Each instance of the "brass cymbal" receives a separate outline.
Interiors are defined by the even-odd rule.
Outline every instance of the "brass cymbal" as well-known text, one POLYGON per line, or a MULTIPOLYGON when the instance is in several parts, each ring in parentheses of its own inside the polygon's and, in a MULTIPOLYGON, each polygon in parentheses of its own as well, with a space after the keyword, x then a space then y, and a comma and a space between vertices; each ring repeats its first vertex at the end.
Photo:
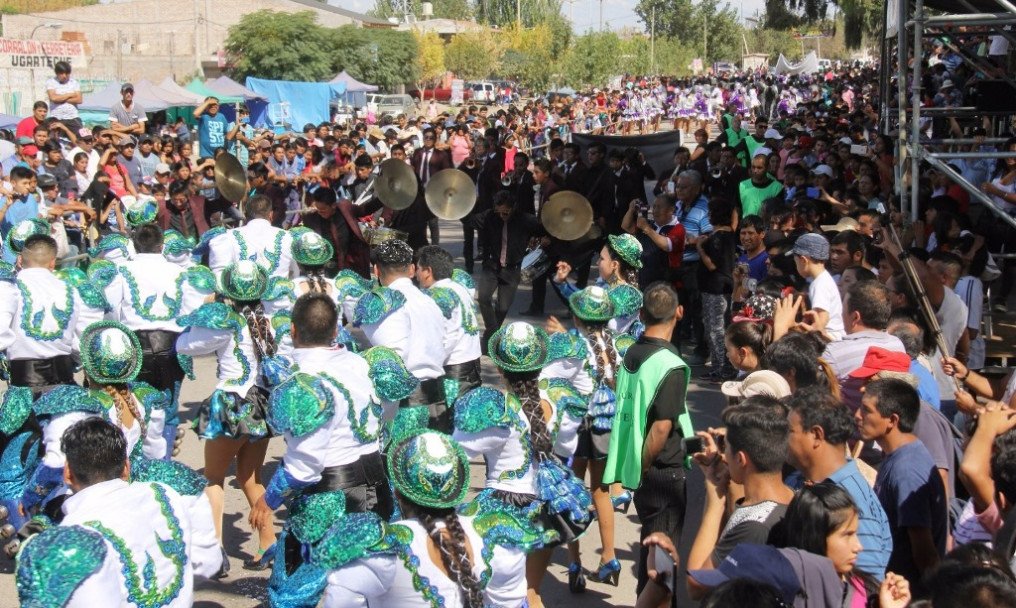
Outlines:
POLYGON ((225 152, 216 159, 214 169, 215 183, 223 198, 231 202, 237 202, 243 199, 247 192, 246 171, 234 155, 225 152))
POLYGON ((556 238, 567 241, 577 240, 587 234, 593 223, 593 209, 586 197, 571 191, 552 194, 541 211, 542 222, 548 233, 556 238))
POLYGON ((411 167, 402 161, 395 159, 387 159, 380 164, 380 173, 375 179, 374 185, 379 199, 385 206, 395 210, 405 209, 412 205, 418 193, 418 181, 411 167))
POLYGON ((469 214, 476 202, 476 195, 474 183, 466 173, 458 169, 450 168, 436 173, 430 180, 425 190, 426 203, 434 215, 444 220, 458 220, 469 214))

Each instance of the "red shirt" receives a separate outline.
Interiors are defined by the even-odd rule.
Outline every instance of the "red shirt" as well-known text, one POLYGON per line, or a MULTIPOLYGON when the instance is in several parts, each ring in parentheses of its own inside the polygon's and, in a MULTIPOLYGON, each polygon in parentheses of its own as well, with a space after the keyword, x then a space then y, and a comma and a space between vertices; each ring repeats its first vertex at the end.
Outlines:
POLYGON ((29 116, 19 122, 16 129, 16 137, 26 136, 30 138, 34 137, 34 130, 40 123, 36 122, 34 116, 29 116))

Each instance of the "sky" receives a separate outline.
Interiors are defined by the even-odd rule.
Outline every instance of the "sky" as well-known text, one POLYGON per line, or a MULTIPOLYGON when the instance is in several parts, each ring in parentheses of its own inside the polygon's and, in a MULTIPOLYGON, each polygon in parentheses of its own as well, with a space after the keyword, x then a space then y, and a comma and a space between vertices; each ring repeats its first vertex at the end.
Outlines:
MULTIPOLYGON (((573 31, 581 34, 591 29, 595 31, 599 28, 599 19, 600 1, 603 3, 603 19, 604 29, 620 30, 629 27, 643 28, 642 24, 634 10, 637 0, 568 0, 564 0, 562 11, 566 17, 573 17, 573 31)), ((363 13, 374 7, 374 0, 329 0, 329 4, 363 13)), ((763 10, 764 0, 729 0, 730 5, 744 15, 750 17, 757 10, 763 10)))

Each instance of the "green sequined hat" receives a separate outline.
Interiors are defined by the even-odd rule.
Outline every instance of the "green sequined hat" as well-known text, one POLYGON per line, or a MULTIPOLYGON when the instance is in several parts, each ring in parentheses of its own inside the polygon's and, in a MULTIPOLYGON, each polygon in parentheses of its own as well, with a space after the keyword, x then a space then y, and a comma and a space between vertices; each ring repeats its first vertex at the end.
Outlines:
POLYGON ((642 246, 634 236, 630 234, 623 234, 619 235, 608 235, 609 247, 623 260, 630 266, 637 269, 642 268, 641 256, 643 252, 642 246))
POLYGON ((155 199, 149 196, 143 196, 137 199, 128 196, 121 199, 126 209, 126 219, 129 225, 136 227, 146 223, 150 223, 156 220, 158 211, 158 207, 155 199))
POLYGON ((292 254, 297 263, 303 266, 323 266, 333 258, 334 250, 331 244, 321 236, 315 232, 311 231, 305 231, 294 239, 292 247, 292 254))
POLYGON ((142 349, 137 335, 123 324, 112 321, 101 321, 89 325, 82 333, 80 347, 82 365, 88 377, 101 384, 123 384, 134 380, 139 373, 142 363, 142 349))
POLYGON ((220 280, 221 292, 234 301, 249 302, 261 299, 268 287, 268 275, 265 269, 254 262, 247 260, 243 260, 233 263, 223 270, 220 280))
POLYGON ((88 249, 88 255, 93 258, 97 258, 109 252, 116 251, 120 251, 125 258, 129 256, 129 241, 126 236, 119 233, 111 233, 101 238, 97 245, 88 249))
POLYGON ((45 220, 38 218, 31 218, 17 223, 11 229, 7 236, 7 246, 13 253, 18 254, 21 252, 27 239, 35 235, 48 235, 50 232, 50 226, 45 220))
POLYGON ((512 372, 526 372, 539 370, 545 365, 548 359, 549 344, 547 334, 541 329, 525 322, 514 322, 504 326, 492 335, 488 343, 489 356, 499 368, 512 372))
POLYGON ((589 286, 571 295, 569 299, 569 306, 572 313, 582 321, 591 322, 606 322, 615 316, 614 304, 606 290, 599 286, 589 286))
POLYGON ((192 254, 191 253, 195 243, 189 240, 176 230, 166 230, 164 233, 163 256, 179 256, 192 254))
POLYGON ((465 453, 459 444, 443 433, 427 430, 411 436, 389 451, 387 462, 390 478, 401 495, 417 505, 439 509, 452 508, 461 503, 469 489, 469 465, 465 453))

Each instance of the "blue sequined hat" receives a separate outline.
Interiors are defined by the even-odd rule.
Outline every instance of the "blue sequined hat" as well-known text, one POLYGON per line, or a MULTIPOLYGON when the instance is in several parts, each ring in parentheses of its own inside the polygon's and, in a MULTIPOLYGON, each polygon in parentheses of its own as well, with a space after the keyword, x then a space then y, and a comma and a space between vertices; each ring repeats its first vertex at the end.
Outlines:
POLYGON ((403 360, 394 349, 382 346, 374 346, 366 351, 363 356, 370 366, 368 374, 374 386, 376 394, 382 399, 396 402, 409 397, 419 385, 419 380, 407 369, 403 360))
POLYGON ((571 311, 578 319, 588 322, 607 322, 615 316, 614 304, 606 290, 599 286, 590 286, 572 294, 569 298, 569 307, 571 311))
POLYGON ((541 329, 525 322, 514 322, 504 326, 492 335, 488 343, 489 356, 499 368, 512 372, 526 372, 539 370, 545 365, 548 359, 549 346, 547 334, 541 329))
POLYGON ((45 220, 38 218, 31 218, 17 223, 11 229, 7 236, 7 245, 10 250, 16 254, 21 252, 27 239, 35 235, 48 235, 50 232, 50 226, 45 220))
POLYGON ((391 481, 400 494, 413 503, 421 506, 442 509, 455 507, 461 503, 469 489, 469 466, 467 457, 459 444, 443 433, 427 430, 411 436, 390 450, 386 461, 391 481))
POLYGON ((163 255, 167 257, 174 256, 190 255, 194 246, 193 242, 189 240, 176 230, 165 230, 163 238, 163 255))
POLYGON ((119 251, 125 258, 129 256, 129 241, 126 236, 119 233, 112 233, 103 237, 96 246, 88 249, 88 255, 93 258, 97 258, 108 252, 119 251))
POLYGON ((233 263, 223 270, 220 280, 220 285, 222 293, 234 301, 249 302, 261 299, 268 287, 268 275, 265 269, 254 262, 247 260, 242 260, 233 263))
POLYGON ((126 219, 129 225, 137 227, 145 223, 150 223, 156 220, 158 212, 158 207, 155 199, 149 196, 143 196, 137 199, 131 200, 134 197, 125 197, 121 200, 126 208, 126 219))
POLYGON ((608 235, 609 248, 613 251, 630 266, 637 269, 642 268, 641 256, 643 252, 642 246, 634 236, 630 234, 622 234, 618 235, 608 235))
POLYGON ((331 244, 321 236, 315 232, 311 231, 306 231, 294 238, 292 248, 292 253, 293 257, 297 263, 303 266, 322 266, 333 259, 334 250, 331 244))
POLYGON ((142 349, 137 335, 123 324, 112 321, 100 321, 90 325, 82 332, 80 346, 82 365, 87 376, 100 384, 120 384, 133 381, 139 373, 142 363, 142 349))
POLYGON ((405 241, 398 239, 389 239, 379 244, 372 253, 372 262, 382 266, 405 266, 411 264, 414 259, 414 255, 412 247, 405 241))

